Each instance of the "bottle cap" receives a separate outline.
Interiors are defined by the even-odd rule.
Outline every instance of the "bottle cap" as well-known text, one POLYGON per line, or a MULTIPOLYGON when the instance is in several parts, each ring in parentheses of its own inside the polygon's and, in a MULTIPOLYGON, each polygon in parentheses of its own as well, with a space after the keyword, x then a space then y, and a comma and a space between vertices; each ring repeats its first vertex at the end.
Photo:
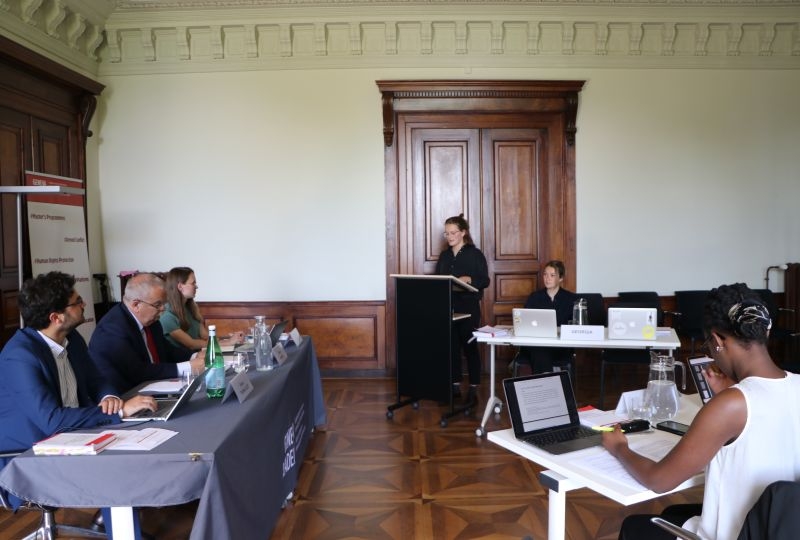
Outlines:
POLYGON ((213 333, 215 334, 216 330, 216 325, 209 325, 208 328, 208 330, 210 334, 213 333))

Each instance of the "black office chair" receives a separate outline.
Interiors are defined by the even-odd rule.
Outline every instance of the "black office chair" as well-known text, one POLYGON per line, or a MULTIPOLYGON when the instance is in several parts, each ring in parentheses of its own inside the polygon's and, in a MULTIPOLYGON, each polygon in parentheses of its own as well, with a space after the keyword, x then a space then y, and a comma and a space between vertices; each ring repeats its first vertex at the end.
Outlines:
MULTIPOLYGON (((676 307, 676 311, 671 313, 674 323, 673 325, 679 337, 690 340, 690 356, 694 356, 696 342, 704 340, 703 325, 703 315, 705 303, 709 292, 705 290, 682 290, 680 291, 675 291, 676 307)), ((705 350, 697 352, 705 354, 705 350)))
MULTIPOLYGON (((56 508, 41 505, 29 502, 24 502, 18 509, 27 510, 36 510, 41 512, 41 519, 39 528, 21 540, 52 540, 60 536, 72 538, 107 538, 106 534, 89 529, 75 526, 61 525, 55 522, 55 515, 56 508)), ((7 493, 2 489, 0 489, 0 507, 7 509, 13 512, 17 510, 11 504, 7 493)), ((7 461, 22 453, 18 451, 16 452, 0 453, 0 466, 4 465, 7 461)))
MULTIPOLYGON (((601 353, 600 386, 599 408, 604 410, 605 390, 605 372, 607 365, 614 364, 621 365, 650 364, 650 351, 645 349, 604 349, 601 353)), ((661 307, 660 296, 655 292, 620 292, 614 307, 637 308, 655 308, 657 312, 657 326, 663 326, 664 312, 661 307)))
MULTIPOLYGON (((797 534, 800 529, 800 515, 797 511, 796 503, 800 498, 800 483, 796 481, 778 481, 767 486, 748 513, 745 518, 737 540, 787 540, 796 538, 797 534)), ((651 518, 652 522, 668 532, 683 540, 696 540, 701 539, 698 535, 678 526, 658 518, 651 518)))
MULTIPOLYGON (((794 309, 778 307, 773 292, 769 289, 755 289, 754 291, 761 297, 770 314, 772 325, 769 336, 769 343, 774 351, 778 350, 778 346, 783 346, 784 354, 787 349, 786 347, 791 341, 800 337, 800 332, 796 332, 792 330, 794 319, 796 314, 794 309), (786 319, 792 322, 786 325, 786 319)), ((794 366, 798 359, 794 358, 787 358, 781 357, 779 363, 787 363, 794 366)), ((797 370, 796 365, 793 369, 790 367, 791 370, 797 370)))

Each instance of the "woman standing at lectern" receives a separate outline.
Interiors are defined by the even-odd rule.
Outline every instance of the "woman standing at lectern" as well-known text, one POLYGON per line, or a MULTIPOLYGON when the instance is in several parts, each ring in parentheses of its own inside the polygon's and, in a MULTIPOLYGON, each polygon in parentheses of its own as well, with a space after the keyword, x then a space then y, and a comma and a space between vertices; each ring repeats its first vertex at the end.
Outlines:
POLYGON ((436 268, 436 275, 452 275, 478 289, 477 293, 466 291, 454 291, 452 299, 453 310, 457 313, 468 313, 470 318, 454 325, 454 340, 452 366, 453 395, 457 397, 461 395, 461 383, 462 373, 461 360, 462 350, 466 357, 470 385, 467 399, 468 403, 477 401, 477 391, 480 383, 481 365, 477 342, 471 339, 473 330, 481 326, 481 317, 480 302, 483 290, 490 284, 487 262, 483 254, 475 245, 469 231, 469 224, 461 214, 445 220, 444 235, 449 248, 441 252, 436 268))

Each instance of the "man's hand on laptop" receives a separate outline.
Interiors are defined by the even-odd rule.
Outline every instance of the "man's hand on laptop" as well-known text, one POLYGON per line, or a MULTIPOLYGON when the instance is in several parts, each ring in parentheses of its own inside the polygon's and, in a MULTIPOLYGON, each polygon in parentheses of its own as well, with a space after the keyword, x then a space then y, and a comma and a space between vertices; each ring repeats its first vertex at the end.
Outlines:
POLYGON ((121 410, 124 404, 123 400, 118 397, 112 395, 108 395, 103 398, 98 405, 101 409, 104 414, 118 414, 119 410, 121 410))
POLYGON ((137 395, 132 398, 124 402, 122 409, 123 413, 123 418, 128 417, 142 410, 147 409, 154 411, 157 409, 156 400, 151 396, 137 395))

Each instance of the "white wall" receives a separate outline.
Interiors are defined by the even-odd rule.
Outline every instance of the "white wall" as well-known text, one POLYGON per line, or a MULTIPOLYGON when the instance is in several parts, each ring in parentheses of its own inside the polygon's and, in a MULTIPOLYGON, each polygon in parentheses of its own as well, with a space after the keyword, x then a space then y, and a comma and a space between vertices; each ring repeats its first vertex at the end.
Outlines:
MULTIPOLYGON (((197 270, 201 301, 378 300, 385 299, 384 171, 380 96, 375 79, 464 78, 463 70, 365 69, 124 76, 106 77, 89 149, 90 197, 90 214, 96 204, 100 223, 89 222, 92 271, 150 270, 188 264, 197 270)), ((800 260, 800 217, 795 209, 800 198, 800 104, 796 98, 800 72, 787 70, 571 70, 473 69, 469 78, 586 79, 579 106, 577 148, 577 288, 612 295, 621 290, 646 289, 668 294, 683 288, 704 288, 739 280, 760 288, 767 265, 800 260)), ((782 279, 772 273, 772 288, 782 291, 782 279)))

